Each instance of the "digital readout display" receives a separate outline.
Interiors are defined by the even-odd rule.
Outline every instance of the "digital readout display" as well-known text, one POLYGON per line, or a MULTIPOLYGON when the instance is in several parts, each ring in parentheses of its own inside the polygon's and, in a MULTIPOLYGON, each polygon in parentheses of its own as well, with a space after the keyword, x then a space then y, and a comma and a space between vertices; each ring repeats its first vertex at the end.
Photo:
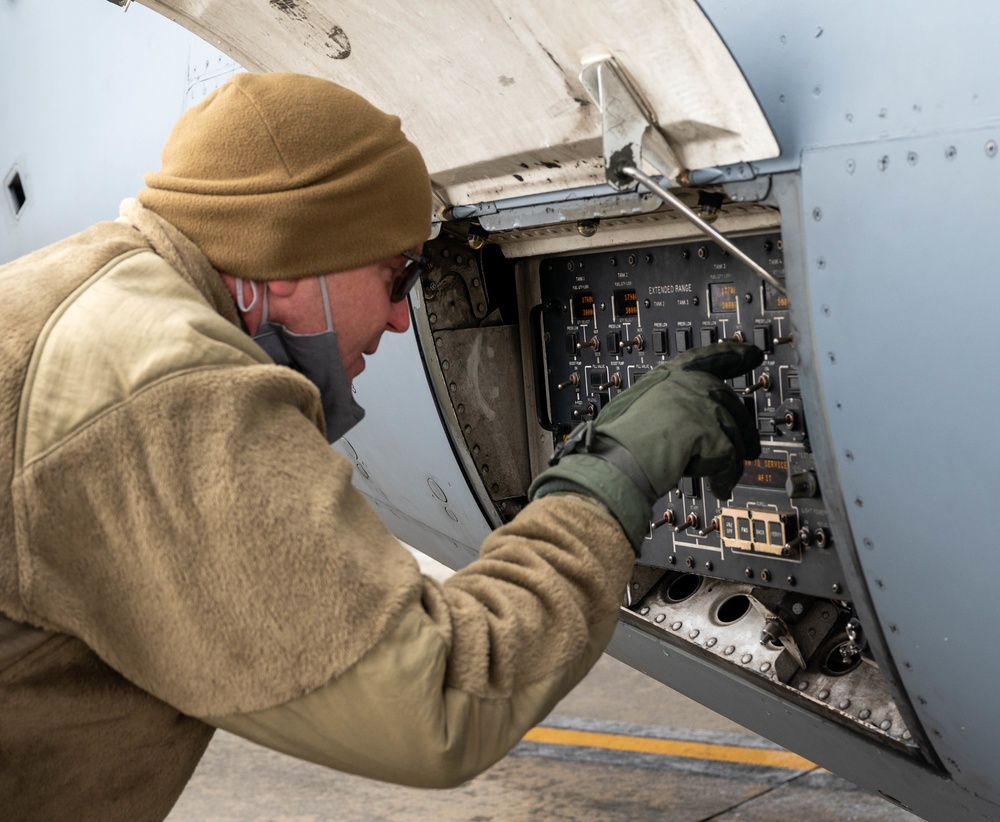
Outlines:
POLYGON ((771 488, 784 488, 787 474, 787 460, 771 457, 762 457, 757 459, 746 461, 743 474, 739 482, 740 485, 746 485, 771 488))
POLYGON ((787 310, 789 307, 789 301, 787 295, 780 293, 771 283, 764 282, 764 304, 765 310, 787 310))
POLYGON ((594 302, 594 298, 592 292, 577 292, 572 295, 572 306, 573 316, 576 321, 593 318, 595 313, 594 302))
POLYGON ((626 289, 624 290, 616 290, 613 296, 615 312, 616 316, 620 318, 625 317, 638 316, 638 307, 637 292, 633 289, 626 289))
POLYGON ((737 309, 737 290, 735 284, 731 283, 710 283, 710 310, 715 313, 735 312, 737 309))

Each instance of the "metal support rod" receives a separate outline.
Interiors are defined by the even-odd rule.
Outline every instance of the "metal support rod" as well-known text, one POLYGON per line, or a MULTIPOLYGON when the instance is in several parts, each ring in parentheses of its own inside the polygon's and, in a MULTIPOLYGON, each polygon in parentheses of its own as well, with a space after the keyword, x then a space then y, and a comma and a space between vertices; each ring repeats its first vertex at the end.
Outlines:
POLYGON ((677 210, 686 218, 731 254, 737 257, 748 266, 762 279, 771 285, 783 295, 787 295, 786 290, 774 276, 739 249, 729 240, 701 218, 676 196, 647 175, 632 166, 626 166, 619 169, 620 173, 631 177, 644 185, 653 193, 677 210))

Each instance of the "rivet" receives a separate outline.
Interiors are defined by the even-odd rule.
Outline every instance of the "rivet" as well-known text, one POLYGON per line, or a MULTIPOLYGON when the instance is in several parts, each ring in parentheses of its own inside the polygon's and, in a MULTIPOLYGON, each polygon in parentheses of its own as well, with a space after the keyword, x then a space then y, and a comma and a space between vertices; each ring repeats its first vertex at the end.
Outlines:
POLYGON ((766 582, 770 581, 771 577, 770 571, 766 569, 763 569, 760 574, 761 579, 766 582))
POLYGON ((717 643, 717 639, 713 637, 708 639, 705 643, 705 647, 708 648, 714 647, 717 643))
POLYGON ((841 593, 842 589, 841 585, 838 583, 833 583, 831 589, 834 594, 838 594, 841 593))
POLYGON ((706 561, 705 563, 705 567, 707 571, 712 571, 714 566, 712 562, 710 561, 706 561))
POLYGON ((916 165, 918 161, 918 154, 912 151, 907 153, 907 163, 912 166, 916 165))
POLYGON ((957 148, 953 145, 947 147, 945 154, 946 159, 950 161, 956 159, 957 155, 957 148))
POLYGON ((761 672, 765 672, 769 671, 771 667, 771 663, 767 662, 765 662, 760 665, 759 669, 761 672))
POLYGON ((844 699, 839 702, 838 708, 842 710, 847 710, 851 705, 851 699, 844 699))
POLYGON ((695 639, 699 636, 700 632, 700 631, 696 629, 691 631, 690 631, 688 635, 690 639, 695 639))
POLYGON ((644 616, 648 614, 650 610, 651 609, 647 606, 643 606, 640 610, 639 614, 644 616))
POLYGON ((817 259, 816 265, 817 263, 817 268, 821 270, 826 268, 826 263, 825 258, 821 257, 817 259))
POLYGON ((854 159, 848 159, 846 163, 846 169, 849 174, 853 174, 856 169, 856 163, 854 159))
POLYGON ((830 691, 827 689, 822 689, 817 695, 820 700, 824 700, 828 699, 830 695, 830 691))
POLYGON ((744 571, 744 576, 747 578, 752 578, 754 574, 753 569, 751 568, 746 568, 744 571))
POLYGON ((862 709, 858 715, 860 719, 865 720, 869 719, 871 715, 871 711, 867 709, 862 709))
POLYGON ((677 631, 681 629, 683 625, 683 623, 679 621, 673 622, 670 626, 672 630, 677 631))
POLYGON ((863 539, 863 543, 864 547, 870 550, 874 550, 874 544, 871 539, 867 537, 863 539))
POLYGON ((912 739, 912 733, 907 730, 903 732, 902 737, 904 740, 908 741, 912 739))
POLYGON ((878 170, 884 172, 888 167, 890 159, 888 155, 884 155, 880 157, 877 163, 878 170))
POLYGON ((820 207, 813 208, 812 216, 815 221, 821 221, 823 216, 820 207))
POLYGON ((659 623, 657 624, 664 622, 666 618, 664 614, 659 614, 654 618, 654 622, 659 623))
POLYGON ((892 726, 891 720, 885 720, 879 724, 880 730, 888 731, 892 726))
POLYGON ((809 682, 807 681, 800 681, 797 686, 799 690, 804 691, 808 689, 809 687, 809 682))
POLYGON ((474 445, 472 450, 473 454, 477 455, 479 454, 481 450, 480 446, 476 445, 474 445))
POLYGON ((987 141, 984 148, 985 152, 988 157, 992 158, 996 156, 998 152, 998 143, 992 139, 987 141))
POLYGON ((751 654, 744 654, 741 658, 741 662, 744 664, 748 664, 752 661, 753 657, 751 654))
POLYGON ((855 506, 860 508, 863 507, 864 503, 862 498, 858 497, 856 497, 854 501, 855 506))
POLYGON ((796 579, 793 575, 789 575, 787 578, 787 584, 794 587, 797 583, 796 579))
POLYGON ((723 651, 724 655, 728 656, 732 655, 735 651, 735 646, 729 645, 723 651))

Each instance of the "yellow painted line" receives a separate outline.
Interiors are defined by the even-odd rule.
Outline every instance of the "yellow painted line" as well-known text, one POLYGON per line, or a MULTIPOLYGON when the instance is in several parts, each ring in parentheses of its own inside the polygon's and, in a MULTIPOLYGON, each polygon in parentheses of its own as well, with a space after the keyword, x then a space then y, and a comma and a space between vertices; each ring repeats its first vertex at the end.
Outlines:
POLYGON ((585 747, 628 752, 654 754, 694 759, 738 763, 801 770, 811 770, 818 766, 804 758, 786 751, 642 737, 541 727, 536 727, 525 735, 524 740, 537 743, 585 747))

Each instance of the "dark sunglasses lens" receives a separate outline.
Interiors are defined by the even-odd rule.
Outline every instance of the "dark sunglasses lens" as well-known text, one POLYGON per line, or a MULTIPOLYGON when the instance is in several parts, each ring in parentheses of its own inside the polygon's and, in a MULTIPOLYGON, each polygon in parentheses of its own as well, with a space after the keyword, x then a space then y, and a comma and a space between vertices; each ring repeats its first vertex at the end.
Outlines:
POLYGON ((409 292, 426 269, 427 263, 426 258, 403 252, 409 259, 402 272, 394 281, 390 297, 392 302, 399 302, 405 299, 409 292))

